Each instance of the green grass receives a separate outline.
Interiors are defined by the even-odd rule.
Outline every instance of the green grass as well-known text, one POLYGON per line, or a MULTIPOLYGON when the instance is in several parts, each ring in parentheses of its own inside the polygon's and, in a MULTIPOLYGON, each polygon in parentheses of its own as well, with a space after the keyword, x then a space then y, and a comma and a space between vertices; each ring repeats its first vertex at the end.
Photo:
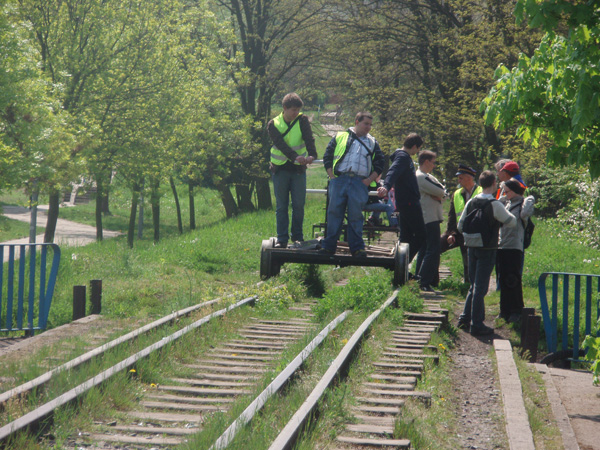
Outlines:
MULTIPOLYGON (((24 222, 17 220, 10 219, 3 215, 0 215, 0 242, 29 237, 30 228, 29 223, 24 222)), ((44 228, 38 226, 36 231, 37 235, 44 232, 44 228)))

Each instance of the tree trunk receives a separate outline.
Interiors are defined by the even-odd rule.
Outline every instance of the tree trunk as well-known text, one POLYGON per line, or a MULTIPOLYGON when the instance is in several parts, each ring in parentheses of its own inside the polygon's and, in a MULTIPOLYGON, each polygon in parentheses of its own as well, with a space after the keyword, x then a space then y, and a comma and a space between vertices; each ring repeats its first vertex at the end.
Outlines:
POLYGON ((102 221, 103 205, 103 194, 104 188, 103 181, 101 176, 96 176, 96 181, 97 189, 95 205, 95 213, 96 233, 96 237, 97 241, 103 241, 103 225, 102 221))
POLYGON ((238 208, 231 192, 228 186, 219 186, 218 190, 219 190, 221 197, 222 202, 225 208, 226 213, 226 217, 229 218, 236 216, 239 213, 238 208))
POLYGON ((257 205, 259 210, 268 210, 272 209, 271 192, 268 179, 259 178, 261 179, 256 179, 257 205))
POLYGON ((154 237, 154 242, 158 244, 160 237, 160 202, 159 183, 157 182, 152 186, 151 195, 151 206, 153 223, 154 237))
POLYGON ((112 215, 109 209, 109 197, 110 191, 108 183, 104 188, 101 199, 101 212, 105 215, 109 216, 112 215))
POLYGON ((57 221, 59 213, 60 197, 60 192, 58 189, 52 188, 49 197, 49 206, 47 223, 44 238, 44 243, 52 243, 54 239, 56 228, 57 221))
POLYGON ((133 187, 130 215, 127 240, 129 248, 133 248, 135 229, 135 221, 137 210, 138 201, 140 190, 139 184, 135 184, 133 187))
POLYGON ((238 207, 241 212, 251 212, 255 209, 252 203, 252 198, 250 188, 248 185, 242 184, 236 184, 235 187, 238 207))
POLYGON ((189 210, 190 230, 196 230, 195 212, 194 189, 192 184, 191 181, 188 185, 189 210))
POLYGON ((182 218, 181 213, 181 209, 177 192, 174 180, 172 176, 169 178, 170 184, 173 194, 176 207, 177 220, 179 233, 182 234, 183 232, 182 218))

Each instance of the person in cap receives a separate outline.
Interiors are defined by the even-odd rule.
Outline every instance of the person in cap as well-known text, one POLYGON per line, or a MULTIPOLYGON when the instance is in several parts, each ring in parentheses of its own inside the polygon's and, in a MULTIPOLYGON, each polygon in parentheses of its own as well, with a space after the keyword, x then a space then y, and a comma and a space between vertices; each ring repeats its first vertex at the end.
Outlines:
POLYGON ((473 197, 481 193, 483 189, 475 183, 476 170, 469 166, 461 163, 458 167, 456 174, 459 186, 452 195, 451 200, 451 204, 448 213, 448 217, 446 230, 440 238, 440 253, 458 247, 460 248, 463 262, 463 275, 465 283, 469 283, 469 275, 468 266, 467 249, 464 244, 463 234, 459 232, 457 224, 467 202, 473 197))
POLYGON ((496 259, 499 231, 500 227, 515 228, 517 224, 516 218, 504 208, 503 204, 495 199, 494 195, 497 189, 496 174, 486 169, 479 177, 479 182, 482 189, 481 193, 474 196, 467 202, 458 223, 458 231, 463 232, 464 242, 468 249, 468 259, 470 286, 462 313, 459 317, 457 325, 459 329, 470 329, 471 335, 488 335, 493 333, 494 329, 484 325, 485 311, 484 298, 488 291, 490 278, 496 259), (484 216, 479 222, 472 218, 477 217, 480 211, 484 216))
POLYGON ((525 228, 527 221, 533 213, 535 200, 533 196, 523 197, 525 190, 521 182, 515 178, 510 178, 503 183, 506 202, 505 209, 517 218, 517 226, 512 228, 507 226, 501 226, 498 249, 496 257, 496 270, 500 287, 500 313, 498 318, 502 318, 507 322, 518 322, 521 317, 522 310, 524 306, 522 286, 522 268, 525 228))
POLYGON ((426 234, 420 198, 421 196, 416 176, 416 169, 412 157, 419 152, 424 142, 421 136, 416 133, 410 133, 404 140, 403 147, 395 151, 390 158, 392 162, 385 178, 384 185, 377 190, 380 197, 385 197, 393 187, 395 191, 395 197, 396 209, 399 214, 400 242, 409 243, 409 262, 412 260, 426 241, 426 234))
POLYGON ((505 201, 504 196, 503 183, 512 178, 516 179, 520 183, 524 190, 527 190, 527 187, 525 183, 520 174, 520 169, 519 165, 515 162, 507 159, 502 159, 495 163, 494 167, 498 175, 498 178, 500 182, 499 188, 496 194, 496 198, 500 200, 504 203, 505 201))
POLYGON ((295 93, 286 94, 282 101, 283 112, 269 122, 267 126, 268 133, 273 143, 270 154, 270 166, 276 203, 276 219, 277 237, 276 248, 287 248, 289 238, 289 205, 291 197, 292 216, 291 225, 291 239, 296 243, 303 242, 303 224, 306 193, 306 168, 317 156, 315 141, 313 136, 309 119, 299 111, 304 106, 301 98, 295 93))

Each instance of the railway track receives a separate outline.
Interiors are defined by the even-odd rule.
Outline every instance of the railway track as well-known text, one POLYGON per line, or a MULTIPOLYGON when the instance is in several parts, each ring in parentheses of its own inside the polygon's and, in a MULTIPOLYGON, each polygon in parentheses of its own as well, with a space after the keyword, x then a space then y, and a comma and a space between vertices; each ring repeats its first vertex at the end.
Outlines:
MULTIPOLYGON (((316 329, 310 313, 311 304, 293 306, 297 316, 283 320, 266 320, 252 319, 236 332, 235 338, 225 340, 210 350, 171 370, 173 374, 165 383, 153 385, 141 394, 135 407, 119 413, 117 420, 99 421, 91 427, 70 438, 62 447, 75 449, 172 448, 190 441, 199 433, 208 417, 215 413, 228 411, 239 397, 250 398, 248 407, 212 445, 213 450, 224 448, 235 439, 235 435, 288 380, 329 333, 351 313, 347 311, 321 330, 316 329), (278 367, 284 355, 293 346, 298 348, 299 343, 308 343, 284 369, 278 367), (261 393, 256 392, 267 372, 275 379, 261 393)), ((426 300, 427 312, 407 317, 404 327, 393 332, 382 359, 373 363, 375 370, 371 380, 365 384, 355 414, 355 419, 337 439, 342 448, 370 445, 393 447, 409 446, 406 440, 392 440, 394 418, 406 397, 420 397, 427 401, 427 394, 413 391, 425 359, 435 359, 435 355, 425 353, 430 336, 445 320, 439 297, 426 300)), ((10 443, 15 434, 40 422, 52 415, 53 411, 79 398, 94 387, 102 385, 110 377, 134 367, 139 360, 175 342, 185 334, 195 331, 214 318, 226 315, 229 311, 251 303, 255 298, 249 298, 210 314, 124 360, 49 402, 0 428, 0 441, 10 443)), ((397 291, 359 327, 318 385, 325 391, 342 366, 351 360, 363 337, 382 311, 396 300, 397 291)), ((297 427, 289 433, 285 428, 270 449, 288 448, 300 433, 305 420, 292 420, 297 427)), ((2 395, 1 400, 20 395, 42 384, 37 384, 42 378, 53 377, 52 373, 2 395)), ((56 373, 74 368, 81 363, 70 362, 51 372, 56 373)), ((314 411, 318 398, 306 413, 305 418, 314 411)))

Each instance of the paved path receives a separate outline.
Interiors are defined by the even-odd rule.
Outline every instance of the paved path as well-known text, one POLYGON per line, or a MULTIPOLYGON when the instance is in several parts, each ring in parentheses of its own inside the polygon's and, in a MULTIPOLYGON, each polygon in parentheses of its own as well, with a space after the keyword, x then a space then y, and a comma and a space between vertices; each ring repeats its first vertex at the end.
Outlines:
MULTIPOLYGON (((96 241, 96 231, 95 227, 66 220, 58 218, 57 222, 54 243, 67 246, 81 246, 96 241)), ((2 207, 3 215, 8 218, 29 223, 30 219, 30 210, 27 208, 9 205, 6 205, 2 207)), ((37 221, 39 227, 45 227, 47 216, 45 212, 49 207, 41 205, 38 206, 37 221)), ((16 244, 29 243, 29 237, 3 242, 3 244, 16 244)), ((120 232, 104 230, 102 235, 105 239, 114 237, 120 235, 120 232)), ((40 243, 43 242, 43 234, 36 236, 36 242, 40 243)))

